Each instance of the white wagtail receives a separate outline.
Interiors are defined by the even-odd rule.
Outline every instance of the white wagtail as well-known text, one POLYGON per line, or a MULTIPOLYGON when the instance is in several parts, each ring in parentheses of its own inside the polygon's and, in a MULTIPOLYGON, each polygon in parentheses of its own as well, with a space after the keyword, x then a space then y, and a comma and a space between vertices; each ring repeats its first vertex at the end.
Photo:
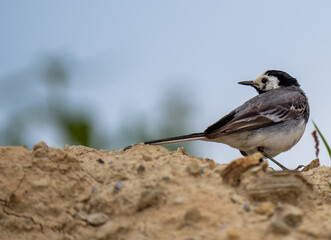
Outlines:
POLYGON ((244 156, 249 155, 259 151, 266 157, 273 161, 282 169, 286 169, 285 167, 272 158, 280 153, 290 149, 299 141, 303 134, 309 117, 309 106, 307 98, 296 79, 285 72, 277 70, 268 70, 253 81, 246 81, 238 82, 239 84, 251 86, 255 88, 259 94, 238 107, 209 127, 203 132, 145 142, 145 144, 160 145, 176 143, 197 140, 211 141, 223 143, 235 148, 239 149, 244 156))

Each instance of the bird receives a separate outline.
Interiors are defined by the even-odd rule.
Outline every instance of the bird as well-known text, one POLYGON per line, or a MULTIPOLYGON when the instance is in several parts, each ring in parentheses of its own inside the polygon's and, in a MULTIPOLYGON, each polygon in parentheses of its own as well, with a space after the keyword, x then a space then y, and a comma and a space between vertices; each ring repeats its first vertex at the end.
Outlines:
MULTIPOLYGON (((280 70, 268 70, 254 80, 237 82, 239 84, 253 87, 259 94, 250 99, 223 117, 215 123, 207 127, 205 131, 196 133, 144 142, 144 144, 161 145, 177 143, 198 140, 222 143, 230 146, 239 150, 241 154, 245 156, 260 152, 267 158, 275 163, 284 170, 288 169, 273 158, 283 152, 290 150, 301 138, 305 130, 310 114, 308 99, 306 95, 300 87, 300 85, 296 79, 285 72, 280 70)), ((129 145, 126 149, 131 148, 129 145)))

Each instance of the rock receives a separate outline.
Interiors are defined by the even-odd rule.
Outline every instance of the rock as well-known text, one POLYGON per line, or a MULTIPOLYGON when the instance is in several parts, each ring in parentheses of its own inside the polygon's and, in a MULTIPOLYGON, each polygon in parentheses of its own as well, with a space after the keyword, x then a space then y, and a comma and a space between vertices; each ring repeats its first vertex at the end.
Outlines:
POLYGON ((193 208, 189 210, 185 213, 184 217, 184 221, 187 222, 191 222, 193 223, 199 221, 201 219, 201 215, 200 211, 196 208, 193 208))
POLYGON ((36 188, 44 188, 49 186, 49 180, 45 178, 39 178, 41 179, 36 179, 32 181, 31 182, 32 186, 34 186, 36 188))
POLYGON ((87 219, 87 214, 86 214, 83 212, 78 212, 75 217, 76 219, 80 219, 86 221, 87 219))
POLYGON ((163 176, 162 179, 164 181, 169 181, 170 179, 170 177, 168 176, 163 176))
POLYGON ((193 226, 202 219, 201 213, 200 213, 199 209, 195 208, 191 208, 186 211, 184 215, 183 220, 179 226, 178 225, 178 229, 182 229, 188 226, 193 226))
POLYGON ((153 159, 151 156, 143 154, 142 158, 143 158, 144 161, 152 161, 153 159))
POLYGON ((103 213, 94 213, 89 215, 88 215, 86 219, 88 223, 92 224, 90 225, 96 226, 104 224, 108 220, 108 216, 103 213))
POLYGON ((187 154, 184 147, 179 147, 178 149, 177 147, 177 152, 183 155, 186 155, 187 154))
POLYGON ((98 188, 94 186, 95 187, 92 187, 91 193, 94 194, 98 193, 98 188))
POLYGON ((236 159, 229 164, 222 170, 220 174, 224 182, 232 185, 235 186, 239 185, 241 176, 243 173, 253 166, 256 166, 262 163, 263 157, 264 156, 260 153, 258 152, 252 155, 236 159))
POLYGON ((138 174, 139 173, 141 173, 145 172, 146 168, 144 165, 140 165, 137 169, 138 174))
POLYGON ((280 216, 284 219, 284 222, 286 222, 288 226, 295 228, 296 227, 302 222, 303 218, 303 211, 300 209, 294 206, 290 205, 286 205, 286 206, 281 208, 280 210, 281 212, 280 216))
POLYGON ((261 203, 254 209, 256 213, 260 214, 265 215, 268 217, 269 217, 273 214, 275 210, 275 206, 274 205, 272 202, 263 202, 261 203))
POLYGON ((270 227, 271 225, 271 231, 274 233, 278 234, 282 234, 286 235, 290 233, 291 232, 291 228, 284 223, 285 222, 279 219, 275 218, 276 219, 272 219, 271 223, 270 227))
POLYGON ((47 155, 48 151, 48 145, 44 142, 42 141, 38 143, 33 146, 33 155, 36 157, 43 157, 47 155))
POLYGON ((303 172, 320 166, 320 163, 319 158, 317 158, 312 161, 302 169, 303 172))
POLYGON ((244 200, 243 197, 237 194, 233 194, 232 196, 231 194, 231 200, 233 203, 244 204, 244 200))
POLYGON ((187 171, 190 175, 197 176, 201 174, 201 168, 198 162, 196 161, 190 161, 186 168, 187 171))
POLYGON ((119 233, 127 232, 129 229, 126 227, 112 221, 108 221, 108 222, 101 226, 98 230, 96 234, 96 238, 100 240, 107 239, 118 239, 114 236, 119 233))
POLYGON ((216 164, 212 159, 206 158, 206 159, 208 162, 208 166, 210 170, 212 170, 216 168, 216 164))
POLYGON ((238 240, 240 239, 240 235, 239 235, 238 231, 234 230, 235 229, 231 229, 227 231, 227 239, 232 240, 238 240))
POLYGON ((104 160, 103 160, 100 158, 96 160, 98 163, 103 164, 105 163, 104 160))
POLYGON ((44 142, 42 141, 38 143, 33 146, 33 151, 35 151, 39 149, 40 148, 42 148, 47 149, 48 147, 48 145, 44 142))
POLYGON ((283 204, 285 205, 278 206, 275 208, 275 212, 272 218, 271 219, 271 228, 274 233, 289 234, 292 229, 298 227, 300 223, 301 224, 303 217, 303 211, 300 209, 292 205, 288 204, 283 204))
POLYGON ((245 203, 243 206, 244 210, 248 212, 252 211, 251 210, 251 208, 249 204, 245 203))
POLYGON ((326 219, 326 222, 318 224, 312 224, 312 223, 307 221, 307 222, 304 223, 297 228, 297 231, 301 233, 312 237, 312 239, 326 239, 330 240, 331 238, 331 230, 329 222, 328 223, 326 219))
POLYGON ((116 182, 114 186, 114 190, 118 191, 122 188, 123 184, 123 182, 119 181, 120 182, 116 182))
POLYGON ((175 204, 179 204, 183 203, 183 198, 181 197, 177 197, 174 201, 175 204))
POLYGON ((137 205, 137 211, 141 211, 156 204, 159 200, 162 193, 160 191, 152 189, 148 190, 147 190, 142 193, 139 201, 137 205))

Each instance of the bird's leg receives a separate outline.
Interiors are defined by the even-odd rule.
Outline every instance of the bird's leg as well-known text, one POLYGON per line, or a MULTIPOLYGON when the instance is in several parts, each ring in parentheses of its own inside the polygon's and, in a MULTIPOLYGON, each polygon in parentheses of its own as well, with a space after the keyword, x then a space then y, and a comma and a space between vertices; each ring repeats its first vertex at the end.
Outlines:
POLYGON ((281 168, 283 169, 281 170, 288 170, 286 167, 281 164, 268 154, 264 151, 262 147, 258 147, 258 151, 262 153, 264 156, 272 161, 281 168))

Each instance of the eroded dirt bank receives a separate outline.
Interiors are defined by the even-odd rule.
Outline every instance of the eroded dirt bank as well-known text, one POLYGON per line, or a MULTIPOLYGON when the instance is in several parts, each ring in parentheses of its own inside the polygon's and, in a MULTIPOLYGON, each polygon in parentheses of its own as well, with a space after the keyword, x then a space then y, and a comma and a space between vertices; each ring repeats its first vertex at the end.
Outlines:
POLYGON ((102 151, 80 146, 67 146, 63 149, 48 147, 44 142, 35 145, 33 151, 20 147, 0 147, 0 239, 168 239, 327 239, 331 239, 331 169, 325 166, 319 167, 300 173, 275 173, 266 166, 266 162, 251 167, 239 174, 227 175, 237 177, 226 183, 220 174, 228 165, 215 164, 213 160, 199 158, 186 154, 183 149, 171 152, 162 147, 138 145, 127 151, 114 152, 102 151))

